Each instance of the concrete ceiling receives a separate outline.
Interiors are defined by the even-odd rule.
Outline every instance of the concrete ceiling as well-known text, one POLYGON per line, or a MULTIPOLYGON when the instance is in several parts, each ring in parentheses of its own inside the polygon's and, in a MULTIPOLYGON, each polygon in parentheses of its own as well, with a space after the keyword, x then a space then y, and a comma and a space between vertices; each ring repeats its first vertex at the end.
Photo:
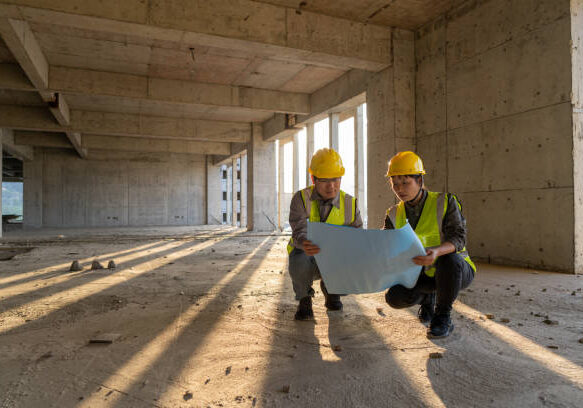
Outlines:
POLYGON ((0 126, 26 132, 18 137, 24 141, 33 131, 54 132, 66 135, 79 154, 84 158, 83 135, 92 135, 92 146, 97 145, 97 133, 103 137, 182 139, 189 141, 191 151, 199 145, 209 152, 218 143, 239 143, 251 136, 243 124, 266 121, 277 113, 310 114, 310 96, 352 70, 378 72, 391 64, 391 26, 412 29, 438 16, 461 0, 309 0, 300 2, 287 0, 219 0, 211 2, 200 0, 160 0, 153 2, 138 0, 87 2, 68 0, 0 0, 0 126), (120 126, 98 126, 96 117, 119 120, 120 126), (50 105, 52 119, 37 108, 50 105))
POLYGON ((260 57, 233 49, 200 46, 188 47, 183 44, 171 42, 156 42, 143 38, 130 36, 122 39, 118 35, 46 24, 30 24, 32 29, 50 65, 141 75, 159 78, 176 79, 278 90, 284 88, 303 93, 311 93, 337 78, 349 69, 348 67, 323 67, 277 60, 277 56, 270 58, 260 57))
POLYGON ((436 18, 464 0, 334 0, 258 0, 262 2, 295 9, 297 13, 307 11, 369 24, 413 30, 436 18))

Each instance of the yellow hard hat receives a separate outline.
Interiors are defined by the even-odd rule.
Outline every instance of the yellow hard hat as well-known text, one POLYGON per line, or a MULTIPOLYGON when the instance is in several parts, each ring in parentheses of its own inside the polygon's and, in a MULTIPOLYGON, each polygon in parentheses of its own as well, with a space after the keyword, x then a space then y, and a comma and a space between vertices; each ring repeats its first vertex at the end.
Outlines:
POLYGON ((346 173, 340 156, 334 149, 328 148, 321 148, 313 156, 310 163, 309 173, 318 178, 336 178, 341 177, 346 173))
POLYGON ((398 153, 389 160, 386 177, 390 177, 400 175, 422 175, 426 174, 421 158, 413 152, 408 151, 398 153))

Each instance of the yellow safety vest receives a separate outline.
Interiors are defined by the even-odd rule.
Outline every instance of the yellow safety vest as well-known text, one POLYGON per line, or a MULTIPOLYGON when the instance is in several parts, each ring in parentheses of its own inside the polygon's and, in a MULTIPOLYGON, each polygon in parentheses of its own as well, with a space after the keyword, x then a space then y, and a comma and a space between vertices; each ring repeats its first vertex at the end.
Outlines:
MULTIPOLYGON (((354 222, 356 210, 356 199, 350 195, 341 190, 340 189, 339 208, 333 206, 325 222, 325 223, 335 225, 349 225, 354 222)), ((306 213, 306 217, 311 222, 321 222, 318 202, 310 200, 314 187, 313 185, 301 190, 301 195, 306 213)), ((290 254, 294 247, 293 242, 293 238, 291 238, 287 246, 288 254, 290 254)))
MULTIPOLYGON (((441 245, 443 241, 443 234, 442 227, 443 219, 447 211, 448 200, 445 193, 431 192, 427 191, 427 196, 420 218, 414 231, 420 240, 424 247, 433 247, 441 245)), ((387 214, 395 228, 402 228, 407 222, 405 205, 402 201, 398 204, 388 209, 387 214)), ((471 260, 465 246, 461 251, 457 251, 471 267, 476 273, 476 266, 471 260)), ((425 268, 425 274, 430 277, 434 277, 436 268, 433 265, 425 268)), ((454 194, 452 196, 461 211, 461 205, 454 194)))

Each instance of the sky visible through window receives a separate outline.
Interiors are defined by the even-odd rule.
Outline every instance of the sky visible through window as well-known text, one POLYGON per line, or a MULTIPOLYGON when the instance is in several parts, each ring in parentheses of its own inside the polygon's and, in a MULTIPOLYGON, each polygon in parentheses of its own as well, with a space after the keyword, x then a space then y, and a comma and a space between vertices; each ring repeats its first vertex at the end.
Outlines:
POLYGON ((307 179, 307 170, 309 163, 307 163, 307 132, 305 127, 298 133, 298 158, 299 180, 298 185, 300 190, 306 187, 307 179))
POLYGON ((293 193, 293 144, 294 143, 290 142, 283 145, 284 152, 283 157, 284 165, 284 178, 283 193, 293 193))
POLYGON ((326 118, 322 120, 315 123, 314 128, 314 153, 318 151, 319 149, 329 147, 329 120, 330 119, 326 118))
POLYGON ((354 127, 354 118, 352 117, 339 123, 339 153, 342 159, 343 165, 345 169, 345 173, 341 183, 341 189, 347 193, 354 196, 355 194, 355 150, 354 127))
POLYGON ((23 213, 23 182, 2 182, 2 215, 17 215, 21 217, 23 213))

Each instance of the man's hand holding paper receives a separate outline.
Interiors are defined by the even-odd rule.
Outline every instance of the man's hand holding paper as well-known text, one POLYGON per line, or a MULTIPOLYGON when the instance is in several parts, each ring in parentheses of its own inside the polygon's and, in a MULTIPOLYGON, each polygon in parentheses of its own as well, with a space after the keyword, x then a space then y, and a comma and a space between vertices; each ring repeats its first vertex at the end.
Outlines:
POLYGON ((414 257, 427 257, 427 252, 412 229, 408 224, 401 229, 389 230, 366 230, 328 225, 324 223, 310 223, 308 225, 308 238, 310 242, 320 248, 320 252, 315 255, 320 272, 330 293, 352 294, 381 292, 394 285, 399 284, 409 288, 414 286, 422 269, 412 261, 414 257))

